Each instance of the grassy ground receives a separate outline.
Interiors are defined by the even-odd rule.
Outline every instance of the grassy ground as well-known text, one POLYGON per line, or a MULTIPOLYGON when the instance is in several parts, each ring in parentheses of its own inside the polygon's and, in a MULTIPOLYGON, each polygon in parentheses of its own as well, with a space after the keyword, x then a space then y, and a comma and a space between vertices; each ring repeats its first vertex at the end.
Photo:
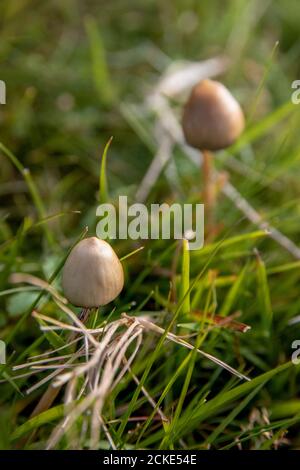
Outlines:
MULTIPOLYGON (((216 160, 218 170, 227 172, 233 185, 262 217, 295 244, 299 244, 300 106, 291 104, 291 83, 300 77, 299 5, 297 0, 230 0, 222 1, 164 0, 97 2, 12 0, 1 3, 0 79, 7 84, 7 105, 0 105, 0 199, 0 338, 7 343, 8 366, 1 369, 0 420, 0 448, 44 448, 49 435, 63 416, 63 396, 59 395, 52 407, 32 421, 30 414, 45 386, 26 396, 26 390, 46 374, 15 380, 12 367, 52 348, 62 339, 41 333, 37 321, 30 316, 33 309, 61 320, 66 318, 48 293, 26 283, 12 284, 11 274, 18 272, 31 274, 51 283, 60 291, 60 270, 71 246, 81 237, 87 225, 91 236, 95 233, 101 154, 110 136, 115 136, 108 152, 107 173, 110 200, 114 202, 119 194, 126 194, 131 201, 153 158, 158 145, 154 138, 155 118, 151 113, 133 113, 172 61, 186 59, 195 61, 223 55, 231 61, 225 74, 220 77, 239 99, 246 113, 247 129, 239 143, 230 150, 230 155, 221 152, 216 160)), ((114 242, 113 246, 121 258, 143 245, 143 249, 122 262, 126 273, 125 286, 110 320, 118 319, 121 312, 139 316, 143 313, 166 331, 182 334, 196 334, 190 341, 250 377, 250 382, 240 380, 212 362, 152 332, 147 332, 132 367, 139 386, 128 373, 106 400, 103 416, 109 434, 101 434, 98 448, 110 447, 109 435, 117 448, 159 448, 226 449, 239 446, 244 449, 300 448, 299 368, 291 364, 292 342, 300 337, 300 323, 290 321, 299 314, 300 263, 297 250, 287 250, 248 219, 225 194, 220 194, 215 215, 221 227, 217 240, 200 251, 191 253, 189 274, 187 256, 173 241, 114 242), (227 317, 240 311, 238 320, 252 327, 245 334, 207 321, 208 313, 227 317), (155 413, 141 386, 157 404, 155 413), (190 290, 182 297, 182 284, 190 290), (190 312, 186 301, 190 297, 190 312)), ((154 183, 147 202, 181 202, 202 200, 200 170, 188 160, 179 146, 175 146, 172 162, 154 183)), ((57 444, 58 448, 89 447, 89 434, 84 432, 78 442, 68 435, 57 444)), ((111 310, 111 306, 100 311, 95 321, 100 324, 111 310)), ((182 103, 170 103, 176 115, 182 103)), ((81 428, 83 419, 78 417, 77 428, 81 428)))

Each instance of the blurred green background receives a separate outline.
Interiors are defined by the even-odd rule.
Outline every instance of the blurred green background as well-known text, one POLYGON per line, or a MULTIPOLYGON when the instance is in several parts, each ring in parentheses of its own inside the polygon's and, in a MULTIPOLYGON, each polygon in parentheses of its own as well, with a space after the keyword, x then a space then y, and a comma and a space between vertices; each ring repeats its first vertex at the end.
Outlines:
MULTIPOLYGON (((18 270, 48 279, 59 261, 87 224, 94 235, 101 155, 110 135, 114 138, 109 150, 107 172, 110 195, 113 201, 120 194, 127 194, 133 201, 135 192, 152 160, 156 144, 147 145, 147 131, 151 133, 155 124, 153 115, 146 115, 134 124, 126 112, 132 104, 141 105, 172 61, 184 60, 199 61, 222 56, 230 60, 227 71, 218 78, 228 86, 241 103, 247 118, 247 129, 243 143, 228 157, 220 153, 217 168, 228 172, 230 180, 259 213, 294 242, 300 244, 300 173, 299 106, 291 105, 292 82, 300 77, 299 0, 193 0, 162 0, 65 1, 1 0, 0 5, 0 77, 7 85, 7 103, 0 106, 0 140, 19 160, 19 170, 0 148, 0 303, 0 338, 5 340, 36 296, 35 292, 4 294, 10 287, 9 276, 18 270), (28 169, 40 195, 34 201, 22 174, 22 166, 28 169), (32 227, 39 220, 54 216, 54 220, 32 227)), ((299 322, 292 326, 287 322, 299 314, 300 262, 271 239, 259 238, 234 245, 213 258, 209 267, 216 276, 221 278, 220 287, 212 286, 220 308, 230 292, 232 297, 228 314, 241 309, 243 321, 252 325, 252 331, 240 340, 224 332, 218 348, 213 340, 208 346, 230 362, 235 361, 261 373, 290 359, 292 341, 300 337, 299 322), (272 310, 272 334, 266 341, 262 332, 263 314, 272 310), (233 280, 240 280, 235 292, 230 291, 233 280), (262 271, 267 277, 267 286, 262 287, 262 271), (261 252, 258 260, 253 253, 254 245, 261 252), (238 278, 243 269, 246 276, 238 278)), ((127 267, 127 284, 118 311, 135 302, 141 301, 154 289, 157 297, 147 305, 153 312, 160 311, 168 295, 169 282, 164 273, 172 263, 172 253, 157 262, 159 269, 132 287, 131 282, 147 270, 149 259, 160 255, 168 245, 147 243, 145 252, 129 259, 127 267)), ((162 174, 151 191, 149 202, 198 200, 201 174, 176 147, 174 154, 176 173, 174 179, 162 174)), ((273 404, 278 417, 287 419, 300 412, 300 403, 296 372, 280 376, 258 401, 271 411, 273 404)), ((231 229, 230 237, 258 230, 246 219, 234 227, 243 215, 222 195, 217 210, 217 217, 223 228, 220 237, 231 229)), ((20 354, 40 333, 32 320, 26 320, 15 336, 8 352, 20 354)), ((18 402, 18 395, 11 396, 11 385, 4 385, 2 416, 12 416, 13 427, 27 417, 11 404, 18 402)), ((191 258, 191 278, 198 273, 207 258, 205 254, 191 258)), ((137 247, 136 243, 114 244, 123 256, 137 247)), ((297 427, 292 429, 293 447, 300 445, 297 427)), ((2 447, 8 447, 9 438, 0 429, 2 447)), ((199 436, 190 436, 190 445, 202 442, 199 436)), ((171 103, 179 116, 182 103, 171 103)), ((49 301, 45 308, 53 313, 56 309, 49 301)), ((254 439, 253 448, 262 444, 254 439)))

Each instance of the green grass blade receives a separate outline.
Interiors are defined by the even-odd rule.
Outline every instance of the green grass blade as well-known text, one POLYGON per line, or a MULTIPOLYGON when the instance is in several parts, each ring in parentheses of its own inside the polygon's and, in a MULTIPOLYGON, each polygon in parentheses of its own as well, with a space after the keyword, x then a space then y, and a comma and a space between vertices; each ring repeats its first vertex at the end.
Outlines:
POLYGON ((106 144, 102 155, 100 172, 99 179, 99 203, 106 203, 108 200, 107 177, 106 174, 106 166, 107 156, 108 150, 113 139, 113 137, 110 137, 110 138, 106 144))
MULTIPOLYGON (((29 169, 24 167, 18 159, 4 144, 0 142, 0 150, 7 156, 23 177, 27 185, 38 214, 40 221, 46 218, 46 211, 41 197, 32 177, 29 169)), ((55 246, 55 241, 52 233, 45 224, 43 228, 46 238, 50 246, 55 246)))
POLYGON ((216 440, 220 433, 221 434, 238 415, 249 403, 254 397, 262 388, 265 384, 267 382, 264 382, 260 384, 255 388, 235 407, 234 408, 225 419, 223 419, 219 426, 217 426, 213 432, 211 434, 206 440, 206 444, 213 444, 216 440))
POLYGON ((115 91, 112 82, 107 63, 104 43, 96 22, 93 17, 88 16, 85 21, 85 26, 89 41, 92 65, 92 73, 95 87, 101 102, 109 107, 115 101, 115 91))
POLYGON ((228 150, 229 153, 235 153, 239 151, 244 147, 249 144, 254 142, 266 134, 274 127, 283 120, 290 114, 296 111, 296 106, 289 100, 282 105, 259 122, 249 128, 237 142, 237 143, 232 145, 228 150))
POLYGON ((184 239, 182 241, 182 261, 181 278, 180 295, 179 300, 184 299, 182 303, 182 315, 188 315, 190 312, 190 290, 189 292, 190 284, 190 255, 189 244, 188 240, 184 239))
POLYGON ((260 308, 260 312, 262 321, 262 329, 265 336, 269 337, 271 332, 273 317, 273 312, 272 308, 269 288, 266 268, 263 261, 257 252, 256 264, 257 270, 257 288, 258 300, 260 308))
POLYGON ((36 429, 42 425, 50 423, 58 419, 63 417, 65 412, 65 405, 59 405, 54 407, 53 407, 42 413, 30 419, 16 429, 11 436, 11 440, 13 441, 18 439, 25 435, 30 431, 36 429))
POLYGON ((211 253, 218 247, 221 249, 227 248, 235 245, 240 244, 247 242, 251 242, 261 238, 268 237, 268 232, 259 230, 261 231, 256 231, 248 233, 235 236, 222 240, 222 244, 220 246, 220 242, 216 242, 206 246, 199 250, 192 251, 192 259, 196 259, 207 255, 211 253))
POLYGON ((248 265, 246 265, 242 270, 235 282, 232 286, 227 295, 222 305, 222 307, 220 311, 220 315, 223 316, 230 314, 236 300, 237 300, 245 278, 245 275, 248 269, 248 265))
POLYGON ((237 386, 231 390, 217 396, 206 403, 198 409, 194 410, 193 416, 189 413, 187 416, 183 416, 178 424, 176 439, 183 437, 185 433, 190 432, 194 429, 199 426, 199 424, 213 417, 217 413, 222 411, 227 405, 244 396, 263 383, 265 383, 277 375, 294 367, 300 369, 291 362, 288 362, 258 376, 250 381, 237 386))
POLYGON ((260 83, 259 84, 258 89, 255 96, 249 113, 247 125, 249 125, 252 121, 260 98, 264 88, 265 84, 270 73, 271 68, 273 64, 275 54, 276 54, 279 45, 279 41, 276 41, 272 49, 270 56, 265 65, 265 69, 260 83))
POLYGON ((150 372, 150 371, 158 356, 165 340, 168 334, 175 323, 182 307, 182 305, 186 298, 197 283, 202 277, 206 271, 211 261, 222 245, 223 241, 222 239, 215 247, 209 258, 206 262, 203 268, 190 285, 189 289, 181 300, 178 304, 171 321, 160 338, 155 349, 149 359, 147 365, 145 369, 142 377, 138 385, 123 417, 117 433, 118 438, 120 442, 123 433, 127 424, 128 420, 134 409, 140 393, 143 386, 150 372))

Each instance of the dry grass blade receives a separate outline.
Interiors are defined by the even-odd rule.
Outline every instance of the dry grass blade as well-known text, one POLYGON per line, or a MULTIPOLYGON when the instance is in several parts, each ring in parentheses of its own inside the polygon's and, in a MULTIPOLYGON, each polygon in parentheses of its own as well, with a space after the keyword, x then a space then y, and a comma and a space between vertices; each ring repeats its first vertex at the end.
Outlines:
MULTIPOLYGON (((211 361, 220 366, 232 374, 243 380, 250 381, 251 379, 246 376, 214 356, 199 349, 197 349, 197 352, 211 361)), ((145 329, 149 329, 161 335, 165 334, 165 330, 156 325, 148 320, 144 318, 136 318, 145 329)), ((194 349, 194 346, 172 333, 168 333, 166 338, 189 349, 194 349)), ((123 317, 127 318, 132 321, 132 317, 128 316, 129 315, 122 313, 123 317)))
MULTIPOLYGON (((61 355, 50 357, 48 352, 46 356, 34 361, 30 361, 27 365, 30 369, 38 371, 53 369, 55 370, 29 389, 27 393, 32 392, 48 381, 54 379, 53 386, 59 389, 65 385, 66 389, 65 396, 66 416, 55 428, 51 435, 46 448, 51 449, 57 445, 64 434, 70 432, 76 421, 90 410, 90 448, 97 449, 99 444, 101 428, 113 447, 115 446, 107 428, 104 424, 102 412, 108 395, 120 382, 126 373, 130 373, 135 383, 139 386, 139 380, 131 370, 131 366, 141 346, 143 332, 152 331, 160 335, 164 334, 165 330, 152 322, 146 317, 131 317, 124 313, 119 320, 106 324, 103 328, 89 329, 79 320, 69 308, 63 305, 56 299, 58 304, 76 326, 71 328, 80 333, 81 337, 84 341, 82 346, 73 354, 61 355), (134 342, 136 343, 127 361, 126 353, 134 342), (82 362, 74 362, 80 358, 82 362)), ((250 379, 219 359, 197 348, 198 353, 241 379, 248 380, 250 379)), ((70 325, 34 311, 34 317, 67 332, 70 328, 70 325)), ((172 333, 168 333, 165 338, 189 349, 194 349, 193 345, 172 333)), ((143 385, 142 391, 154 410, 158 406, 143 385)), ((163 423, 168 422, 168 417, 158 408, 158 413, 163 423)), ((18 365, 16 369, 23 369, 26 365, 18 365)))
MULTIPOLYGON (((157 408, 157 413, 160 417, 162 421, 162 422, 169 423, 169 419, 167 417, 160 408, 159 406, 158 408, 154 400, 144 386, 142 386, 141 389, 142 392, 149 402, 151 406, 155 409, 157 408)), ((141 384, 140 383, 139 379, 136 376, 132 371, 129 365, 129 360, 128 362, 125 358, 124 360, 128 367, 128 369, 134 380, 137 385, 141 384)))
POLYGON ((55 298, 59 301, 63 303, 67 303, 67 300, 57 292, 55 288, 44 280, 32 275, 21 273, 13 273, 9 278, 10 282, 15 284, 18 283, 25 283, 41 288, 42 290, 46 290, 48 292, 55 298))

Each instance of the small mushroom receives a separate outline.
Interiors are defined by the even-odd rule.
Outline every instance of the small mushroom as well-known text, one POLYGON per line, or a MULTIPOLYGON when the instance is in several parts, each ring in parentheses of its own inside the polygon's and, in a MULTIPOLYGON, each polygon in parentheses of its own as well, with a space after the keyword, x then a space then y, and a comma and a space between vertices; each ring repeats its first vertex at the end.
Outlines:
POLYGON ((212 229, 212 214, 215 201, 215 194, 213 179, 213 156, 211 152, 216 150, 225 149, 234 143, 243 131, 245 123, 243 112, 239 104, 226 87, 219 82, 207 79, 198 83, 193 89, 184 109, 182 123, 183 130, 186 141, 189 145, 200 150, 203 156, 203 179, 204 187, 203 196, 206 212, 207 233, 212 229))
POLYGON ((64 293, 69 302, 76 306, 86 309, 105 305, 114 300, 120 293, 124 284, 124 275, 122 266, 120 261, 113 249, 106 241, 94 237, 90 237, 79 242, 72 250, 66 261, 63 269, 62 282, 64 293))
MULTIPOLYGON (((73 248, 66 261, 63 269, 62 278, 62 283, 65 296, 74 306, 82 307, 81 318, 84 324, 88 317, 90 308, 97 307, 105 305, 113 300, 118 296, 122 289, 124 284, 124 275, 122 266, 120 261, 113 249, 108 243, 95 237, 91 237, 82 240, 73 248)), ((32 413, 30 417, 35 417, 44 411, 50 408, 62 386, 54 387, 51 383, 46 391, 42 396, 32 413)), ((70 342, 76 337, 76 333, 72 332, 68 339, 70 342)))

